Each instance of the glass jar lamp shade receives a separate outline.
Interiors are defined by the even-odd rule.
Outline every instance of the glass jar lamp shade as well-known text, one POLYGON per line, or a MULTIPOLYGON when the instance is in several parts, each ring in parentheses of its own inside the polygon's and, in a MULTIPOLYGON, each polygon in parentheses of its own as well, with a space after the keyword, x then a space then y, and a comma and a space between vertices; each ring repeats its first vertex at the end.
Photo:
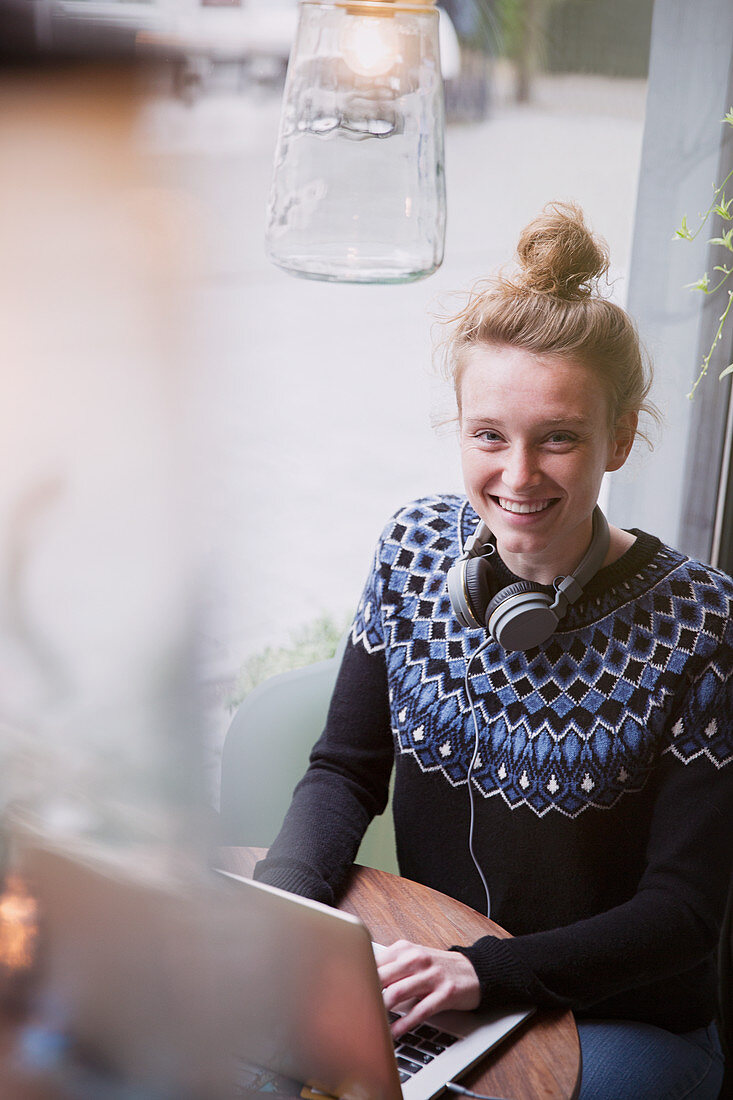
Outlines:
POLYGON ((432 0, 348 0, 333 2, 301 0, 297 34, 288 66, 267 216, 266 249, 269 259, 288 272, 308 278, 342 282, 393 283, 412 281, 429 275, 442 263, 445 232, 444 111, 438 35, 438 13, 432 0))

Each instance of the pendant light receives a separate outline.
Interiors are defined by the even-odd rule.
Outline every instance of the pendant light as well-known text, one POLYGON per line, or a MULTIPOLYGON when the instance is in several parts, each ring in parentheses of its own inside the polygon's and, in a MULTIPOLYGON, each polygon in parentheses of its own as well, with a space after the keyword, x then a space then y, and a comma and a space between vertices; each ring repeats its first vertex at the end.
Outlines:
POLYGON ((269 258, 284 270, 306 278, 354 283, 401 283, 431 275, 442 262, 445 230, 444 111, 438 35, 438 13, 433 0, 301 0, 296 38, 288 67, 267 217, 266 248, 269 258))

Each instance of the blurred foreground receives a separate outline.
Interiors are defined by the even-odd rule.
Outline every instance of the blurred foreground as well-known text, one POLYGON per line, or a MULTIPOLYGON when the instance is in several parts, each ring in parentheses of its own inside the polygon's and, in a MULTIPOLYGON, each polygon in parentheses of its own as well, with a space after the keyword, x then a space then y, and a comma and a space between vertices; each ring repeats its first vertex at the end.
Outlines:
MULTIPOLYGON (((208 834, 206 778, 212 798, 227 703, 241 660, 324 613, 340 620, 355 603, 377 533, 388 514, 410 495, 461 487, 454 440, 431 429, 431 413, 450 405, 441 384, 430 376, 431 313, 449 291, 462 290, 510 256, 520 227, 550 198, 577 199, 610 242, 618 276, 627 262, 643 114, 643 84, 586 78, 546 79, 532 107, 509 106, 498 71, 489 119, 450 128, 448 141, 449 232, 446 263, 432 280, 406 287, 352 287, 300 282, 265 264, 261 229, 280 102, 273 83, 227 84, 227 70, 193 98, 119 60, 112 64, 12 66, 0 74, 0 230, 4 262, 0 280, 0 348, 8 368, 0 434, 4 451, 0 560, 3 871, 19 869, 0 901, 2 992, 20 993, 9 979, 25 974, 36 991, 35 1052, 53 1059, 82 1009, 98 1028, 116 1037, 104 1052, 111 1066, 137 1073, 134 1091, 77 1080, 65 1095, 99 1098, 217 1096, 230 1079, 230 1036, 216 1032, 212 992, 235 948, 237 914, 207 877, 208 834), (142 1007, 137 992, 144 980, 151 998, 142 1007)), ((225 1018, 237 1021, 239 988, 231 988, 225 1018)))

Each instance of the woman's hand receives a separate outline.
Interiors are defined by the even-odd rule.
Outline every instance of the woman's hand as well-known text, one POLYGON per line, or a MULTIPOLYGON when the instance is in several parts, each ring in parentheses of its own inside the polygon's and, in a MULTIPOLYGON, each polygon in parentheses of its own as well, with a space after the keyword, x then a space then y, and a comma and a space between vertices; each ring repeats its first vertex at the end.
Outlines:
POLYGON ((478 1007, 480 1000, 480 988, 477 975, 471 962, 461 953, 423 947, 401 939, 380 952, 378 970, 387 1010, 401 1009, 407 1013, 392 1025, 392 1033, 395 1038, 418 1025, 437 1012, 450 1009, 469 1010, 478 1007))

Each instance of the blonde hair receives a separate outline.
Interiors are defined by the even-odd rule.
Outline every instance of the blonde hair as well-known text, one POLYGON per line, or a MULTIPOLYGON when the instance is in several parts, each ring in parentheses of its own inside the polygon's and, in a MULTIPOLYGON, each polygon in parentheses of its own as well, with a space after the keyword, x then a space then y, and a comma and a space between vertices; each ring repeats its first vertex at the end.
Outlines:
POLYGON ((641 345, 634 323, 624 309, 600 295, 599 282, 609 269, 608 244, 588 229, 581 209, 572 203, 550 203, 521 233, 517 248, 518 272, 509 276, 502 274, 475 286, 464 309, 447 322, 454 327, 445 343, 445 372, 452 382, 460 415, 460 391, 467 350, 481 344, 509 346, 582 363, 603 379, 609 398, 609 431, 626 415, 644 412, 657 421, 658 412, 648 398, 652 380, 651 365, 641 345))

